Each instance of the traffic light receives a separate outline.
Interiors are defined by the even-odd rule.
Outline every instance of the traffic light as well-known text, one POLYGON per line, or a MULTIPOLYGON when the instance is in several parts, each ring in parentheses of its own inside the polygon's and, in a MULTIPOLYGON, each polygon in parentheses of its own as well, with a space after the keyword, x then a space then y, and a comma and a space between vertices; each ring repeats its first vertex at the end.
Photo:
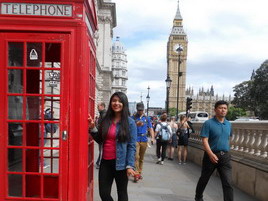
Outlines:
POLYGON ((187 96, 186 105, 186 112, 187 112, 192 108, 191 104, 192 106, 192 98, 188 97, 187 96))

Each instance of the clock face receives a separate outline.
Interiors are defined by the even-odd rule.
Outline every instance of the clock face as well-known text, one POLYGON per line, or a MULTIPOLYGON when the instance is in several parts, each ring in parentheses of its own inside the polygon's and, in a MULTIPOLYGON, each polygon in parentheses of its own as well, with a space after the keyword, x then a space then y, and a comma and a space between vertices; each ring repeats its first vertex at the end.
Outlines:
POLYGON ((173 51, 177 53, 178 53, 178 51, 182 52, 183 50, 183 46, 179 44, 175 44, 173 48, 173 51))

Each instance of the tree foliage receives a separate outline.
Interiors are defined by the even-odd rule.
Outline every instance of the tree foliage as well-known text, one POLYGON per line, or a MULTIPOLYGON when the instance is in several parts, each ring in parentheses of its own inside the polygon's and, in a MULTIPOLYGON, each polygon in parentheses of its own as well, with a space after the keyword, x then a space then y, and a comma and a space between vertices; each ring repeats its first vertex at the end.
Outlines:
POLYGON ((232 121, 238 118, 238 117, 245 116, 246 114, 246 113, 245 109, 234 107, 235 106, 230 106, 228 110, 228 113, 226 117, 228 120, 232 121))
POLYGON ((237 107, 244 108, 242 109, 254 111, 255 115, 256 116, 260 117, 262 119, 268 119, 268 60, 266 60, 252 75, 250 80, 249 81, 245 81, 235 86, 234 89, 235 94, 234 95, 234 99, 232 103, 237 107))

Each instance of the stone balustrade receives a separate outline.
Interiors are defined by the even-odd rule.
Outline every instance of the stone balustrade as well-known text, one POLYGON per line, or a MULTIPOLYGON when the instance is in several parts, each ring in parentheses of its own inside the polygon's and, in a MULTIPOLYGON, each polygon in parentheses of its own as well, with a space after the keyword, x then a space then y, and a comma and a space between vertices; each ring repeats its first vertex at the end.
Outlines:
MULTIPOLYGON (((232 136, 230 140, 230 145, 232 158, 233 174, 233 178, 234 184, 242 190, 255 197, 263 201, 268 199, 268 131, 268 121, 248 122, 237 122, 233 121, 235 122, 231 122, 233 131, 232 136)), ((193 124, 196 133, 190 135, 189 144, 189 154, 188 152, 189 159, 201 166, 203 153, 202 139, 200 135, 201 128, 203 123, 197 122, 193 124)))
MULTIPOLYGON (((249 122, 245 123, 241 122, 232 122, 232 126, 233 130, 231 140, 230 142, 231 146, 232 154, 246 157, 250 158, 254 157, 255 160, 260 160, 266 162, 268 165, 268 121, 263 122, 262 121, 258 122, 249 122)), ((190 141, 194 143, 202 144, 202 140, 200 136, 199 136, 202 125, 202 123, 194 123, 195 134, 191 134, 190 141)))

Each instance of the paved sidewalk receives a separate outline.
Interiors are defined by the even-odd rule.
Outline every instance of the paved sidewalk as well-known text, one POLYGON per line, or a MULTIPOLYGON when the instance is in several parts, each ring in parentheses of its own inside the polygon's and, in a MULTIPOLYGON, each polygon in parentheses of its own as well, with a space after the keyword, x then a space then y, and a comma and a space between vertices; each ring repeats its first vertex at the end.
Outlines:
MULTIPOLYGON (((156 164, 155 145, 150 148, 148 148, 145 157, 143 175, 143 179, 137 183, 133 183, 133 178, 130 178, 128 189, 129 195, 129 201, 194 201, 194 196, 195 188, 200 175, 201 171, 200 167, 190 162, 185 165, 179 165, 177 160, 173 161, 165 160, 164 165, 160 165, 156 164)), ((221 184, 220 180, 217 176, 212 176, 206 189, 204 195, 204 201, 222 201, 223 199, 221 184)), ((234 201, 254 201, 257 200, 251 197, 236 188, 234 192, 235 197, 234 201)), ((101 201, 98 190, 98 171, 99 170, 95 169, 94 176, 95 176, 94 201, 101 201)), ((117 200, 116 189, 115 182, 112 191, 112 195, 115 201, 117 200)), ((95 159, 98 154, 97 145, 95 147, 95 159)))

